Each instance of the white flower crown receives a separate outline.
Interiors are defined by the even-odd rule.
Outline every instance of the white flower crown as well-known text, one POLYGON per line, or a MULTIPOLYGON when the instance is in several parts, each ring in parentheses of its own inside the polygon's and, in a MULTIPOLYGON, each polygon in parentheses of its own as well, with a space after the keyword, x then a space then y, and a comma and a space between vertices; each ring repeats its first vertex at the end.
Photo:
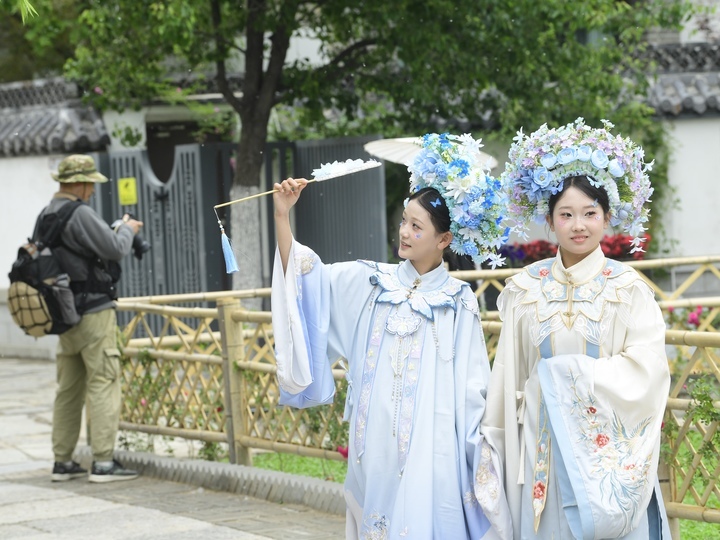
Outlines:
POLYGON ((604 188, 608 195, 610 205, 611 225, 618 226, 631 237, 632 252, 643 251, 641 244, 644 240, 645 224, 649 217, 649 210, 646 206, 653 192, 647 172, 651 171, 654 162, 644 163, 644 150, 629 139, 613 135, 608 131, 614 127, 608 120, 601 120, 605 128, 597 129, 586 126, 583 117, 560 128, 548 129, 546 124, 528 136, 519 131, 509 152, 509 162, 500 178, 509 195, 508 218, 511 222, 513 230, 523 238, 527 238, 528 225, 531 219, 542 223, 549 212, 548 199, 562 190, 564 179, 573 176, 586 176, 593 187, 604 188))
POLYGON ((425 187, 435 188, 443 198, 451 219, 450 232, 454 235, 450 248, 457 254, 471 256, 476 263, 488 261, 492 268, 503 265, 504 259, 495 251, 508 240, 509 229, 501 225, 504 220, 504 210, 507 205, 506 195, 499 180, 487 175, 487 165, 482 161, 479 149, 483 144, 468 134, 461 136, 431 133, 418 139, 422 149, 408 168, 410 174, 410 192, 414 193, 425 187))

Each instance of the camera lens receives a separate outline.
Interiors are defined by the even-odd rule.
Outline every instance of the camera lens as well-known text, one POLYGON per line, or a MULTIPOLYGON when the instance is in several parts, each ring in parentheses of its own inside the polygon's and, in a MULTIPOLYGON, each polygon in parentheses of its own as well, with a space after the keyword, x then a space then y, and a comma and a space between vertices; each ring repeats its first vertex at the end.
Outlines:
POLYGON ((151 249, 151 244, 145 240, 138 234, 136 234, 133 239, 132 247, 134 256, 139 260, 141 260, 144 253, 145 253, 151 249))

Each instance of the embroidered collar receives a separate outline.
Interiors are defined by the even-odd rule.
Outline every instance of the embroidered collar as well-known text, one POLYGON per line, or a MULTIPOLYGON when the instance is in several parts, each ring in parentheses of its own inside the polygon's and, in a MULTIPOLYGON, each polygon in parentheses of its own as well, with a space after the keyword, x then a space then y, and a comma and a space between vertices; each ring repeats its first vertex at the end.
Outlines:
MULTIPOLYGON (((563 265, 559 255, 554 259, 547 259, 531 265, 527 269, 527 273, 533 278, 540 281, 539 292, 547 302, 537 307, 539 320, 543 321, 562 311, 567 312, 566 303, 577 304, 578 311, 582 312, 590 320, 599 321, 602 315, 604 301, 619 302, 617 295, 611 293, 620 283, 609 285, 607 281, 614 280, 632 269, 621 263, 605 257, 599 248, 581 262, 567 269, 563 265), (603 302, 595 302, 602 293, 603 302)), ((535 303, 539 299, 536 295, 528 294, 523 303, 535 303)), ((620 280, 623 286, 625 280, 620 280)), ((564 314, 570 316, 569 312, 564 314)))
POLYGON ((605 257, 599 244, 595 250, 578 263, 567 268, 563 265, 560 250, 558 250, 552 269, 555 279, 563 284, 578 285, 595 278, 605 264, 607 259, 605 257))
POLYGON ((395 267, 393 272, 391 267, 386 271, 378 265, 378 271, 371 275, 370 282, 380 287, 382 291, 375 301, 390 303, 396 305, 406 301, 413 310, 430 320, 434 320, 432 309, 438 307, 449 307, 456 310, 455 297, 460 291, 465 282, 451 278, 442 264, 432 271, 420 276, 410 261, 405 261, 395 267))

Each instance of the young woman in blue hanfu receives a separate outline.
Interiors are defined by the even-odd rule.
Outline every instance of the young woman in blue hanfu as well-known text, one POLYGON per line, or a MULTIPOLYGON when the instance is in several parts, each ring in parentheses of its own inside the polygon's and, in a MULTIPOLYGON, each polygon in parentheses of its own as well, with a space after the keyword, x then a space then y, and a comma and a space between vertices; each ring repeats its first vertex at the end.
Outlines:
POLYGON ((334 393, 331 365, 341 358, 346 362, 348 387, 344 418, 349 421, 348 471, 344 488, 347 507, 346 539, 464 539, 495 538, 476 498, 477 476, 488 469, 481 453, 479 429, 490 371, 477 300, 468 284, 450 276, 443 263, 443 251, 448 247, 481 260, 497 261, 493 249, 507 237, 497 224, 502 209, 500 183, 486 175, 479 162, 478 142, 468 136, 425 135, 422 152, 411 168, 411 195, 406 203, 399 232, 400 265, 363 261, 324 264, 312 250, 294 241, 288 215, 307 183, 304 179, 288 179, 274 186, 275 222, 278 242, 272 285, 272 311, 278 374, 283 404, 305 407, 332 402, 334 393))
POLYGON ((509 215, 521 233, 532 218, 546 222, 557 238, 559 249, 556 257, 533 263, 508 280, 498 302, 503 325, 494 364, 482 432, 493 449, 504 458, 505 489, 512 516, 514 539, 670 539, 657 477, 661 428, 670 382, 664 343, 665 323, 651 289, 633 268, 605 257, 599 245, 608 224, 619 227, 632 238, 633 250, 640 247, 649 211, 645 205, 652 193, 642 149, 627 139, 611 135, 609 121, 603 129, 591 129, 581 120, 550 131, 545 125, 527 137, 520 132, 510 152, 507 168, 501 177, 510 192, 509 215))

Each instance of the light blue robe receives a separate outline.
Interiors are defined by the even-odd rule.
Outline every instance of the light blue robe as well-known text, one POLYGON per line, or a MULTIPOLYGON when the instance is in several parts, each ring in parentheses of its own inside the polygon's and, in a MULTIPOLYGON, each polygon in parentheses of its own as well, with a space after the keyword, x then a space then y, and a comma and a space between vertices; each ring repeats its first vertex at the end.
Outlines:
POLYGON ((605 258, 599 247, 578 264, 565 269, 560 256, 533 264, 509 280, 498 302, 503 324, 493 370, 486 412, 481 431, 495 451, 502 456, 507 497, 512 515, 514 539, 593 539, 622 538, 626 540, 671 539, 657 478, 661 426, 669 388, 669 371, 664 347, 665 323, 650 288, 631 267, 605 258))
POLYGON ((276 252, 272 292, 273 325, 282 403, 301 408, 333 401, 331 364, 340 357, 347 360, 348 393, 345 418, 350 421, 348 469, 345 485, 347 509, 347 539, 482 539, 490 526, 475 497, 476 477, 482 460, 479 424, 484 411, 489 365, 475 296, 467 284, 451 277, 442 265, 420 277, 410 262, 393 265, 362 261, 324 265, 312 250, 294 241, 285 277, 276 252))

